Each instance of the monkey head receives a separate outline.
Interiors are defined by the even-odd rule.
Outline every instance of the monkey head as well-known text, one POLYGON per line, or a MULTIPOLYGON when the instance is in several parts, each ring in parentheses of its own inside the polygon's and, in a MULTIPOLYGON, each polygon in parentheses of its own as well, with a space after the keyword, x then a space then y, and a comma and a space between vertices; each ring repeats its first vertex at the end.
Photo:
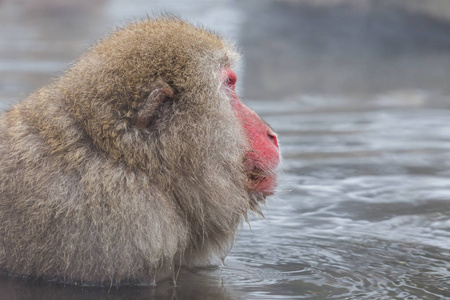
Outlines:
POLYGON ((238 99, 235 91, 236 75, 232 70, 239 56, 231 45, 212 32, 171 17, 163 17, 137 22, 116 31, 93 47, 59 78, 14 106, 0 117, 0 239, 0 267, 12 273, 84 281, 119 283, 126 279, 148 281, 163 277, 181 265, 197 266, 210 264, 217 258, 224 258, 231 247, 237 226, 249 210, 258 211, 259 203, 274 192, 276 184, 276 171, 280 158, 277 136, 268 125, 238 99))
POLYGON ((212 32, 195 28, 179 20, 169 18, 157 21, 133 24, 124 30, 117 31, 108 39, 97 45, 80 60, 65 76, 67 89, 65 95, 75 117, 84 125, 95 144, 116 160, 125 162, 130 168, 142 170, 156 178, 161 174, 164 185, 170 182, 176 191, 176 182, 195 180, 210 181, 235 178, 238 173, 246 174, 245 189, 249 194, 251 206, 272 194, 276 185, 275 173, 280 157, 276 134, 259 116, 240 101, 235 93, 236 74, 231 70, 239 56, 231 46, 212 32), (209 169, 221 170, 230 169, 216 173, 209 169))

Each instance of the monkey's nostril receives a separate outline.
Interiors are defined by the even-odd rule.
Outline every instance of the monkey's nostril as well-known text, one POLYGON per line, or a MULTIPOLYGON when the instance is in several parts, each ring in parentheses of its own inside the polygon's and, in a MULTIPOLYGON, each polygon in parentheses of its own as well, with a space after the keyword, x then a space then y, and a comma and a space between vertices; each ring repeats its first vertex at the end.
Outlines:
POLYGON ((270 141, 278 148, 279 148, 278 143, 277 135, 272 131, 270 129, 268 132, 267 130, 267 135, 270 141))

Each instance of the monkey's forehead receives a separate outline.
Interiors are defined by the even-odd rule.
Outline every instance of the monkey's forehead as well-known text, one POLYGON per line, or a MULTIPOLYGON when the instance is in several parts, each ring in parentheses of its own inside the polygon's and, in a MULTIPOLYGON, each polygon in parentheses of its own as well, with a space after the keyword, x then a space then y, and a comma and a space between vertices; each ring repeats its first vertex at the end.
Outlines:
POLYGON ((201 26, 196 26, 179 18, 171 16, 160 16, 131 23, 115 31, 108 37, 99 43, 95 48, 106 54, 113 52, 112 54, 117 54, 142 56, 142 50, 147 52, 147 54, 162 58, 179 56, 193 58, 195 54, 200 58, 203 56, 220 60, 225 64, 234 65, 239 58, 239 54, 235 49, 233 43, 228 42, 216 33, 201 26), (187 52, 191 56, 186 56, 187 52))

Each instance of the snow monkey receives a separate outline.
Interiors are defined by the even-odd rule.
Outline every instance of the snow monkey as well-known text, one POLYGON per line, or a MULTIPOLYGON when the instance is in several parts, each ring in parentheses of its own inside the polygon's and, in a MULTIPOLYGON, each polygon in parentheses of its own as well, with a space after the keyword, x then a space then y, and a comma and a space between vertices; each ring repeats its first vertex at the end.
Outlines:
POLYGON ((260 203, 273 194, 276 186, 276 170, 280 160, 277 136, 268 125, 238 99, 235 91, 236 75, 232 69, 239 57, 232 46, 214 33, 171 16, 163 16, 136 22, 117 30, 89 50, 60 77, 2 113, 0 119, 0 269, 10 274, 30 276, 70 283, 93 283, 117 285, 153 282, 176 273, 180 266, 204 266, 214 264, 224 258, 231 248, 238 225, 252 211, 258 211, 260 203))

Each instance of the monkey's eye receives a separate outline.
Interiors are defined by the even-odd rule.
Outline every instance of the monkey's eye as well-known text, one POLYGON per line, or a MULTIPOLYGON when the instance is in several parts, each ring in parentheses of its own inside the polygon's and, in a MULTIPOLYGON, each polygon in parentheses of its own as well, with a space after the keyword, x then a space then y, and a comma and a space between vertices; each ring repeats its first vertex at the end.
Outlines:
POLYGON ((225 68, 224 71, 223 75, 224 77, 224 83, 234 91, 235 90, 235 86, 237 79, 235 72, 228 68, 225 68))

